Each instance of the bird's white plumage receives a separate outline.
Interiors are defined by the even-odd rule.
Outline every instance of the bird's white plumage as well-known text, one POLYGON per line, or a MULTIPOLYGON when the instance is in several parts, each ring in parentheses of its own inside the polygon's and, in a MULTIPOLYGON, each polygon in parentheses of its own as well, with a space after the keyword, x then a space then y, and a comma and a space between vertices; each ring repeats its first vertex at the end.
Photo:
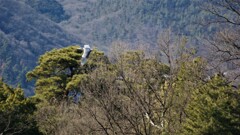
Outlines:
POLYGON ((84 45, 83 52, 84 50, 82 57, 83 58, 87 58, 87 55, 88 57, 90 50, 91 52, 91 49, 89 45, 84 45))
POLYGON ((83 49, 82 60, 81 61, 81 65, 84 65, 87 61, 87 59, 91 51, 92 51, 89 45, 84 45, 83 49))

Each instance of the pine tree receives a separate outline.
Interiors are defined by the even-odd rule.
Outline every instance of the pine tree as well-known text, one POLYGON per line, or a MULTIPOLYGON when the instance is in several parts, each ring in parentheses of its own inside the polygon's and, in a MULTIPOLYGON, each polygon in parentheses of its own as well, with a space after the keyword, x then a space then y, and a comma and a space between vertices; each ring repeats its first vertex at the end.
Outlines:
POLYGON ((23 90, 19 87, 15 89, 2 82, 2 80, 0 80, 0 134, 39 134, 38 129, 37 131, 36 123, 33 118, 33 114, 36 109, 34 100, 30 98, 25 98, 23 92, 23 90))
POLYGON ((73 87, 75 83, 73 82, 77 75, 82 75, 87 74, 95 69, 101 62, 101 61, 106 60, 104 55, 103 53, 96 50, 93 50, 89 58, 87 63, 81 67, 80 62, 82 53, 83 52, 78 50, 79 46, 72 46, 68 47, 59 49, 54 49, 51 51, 46 53, 39 58, 38 65, 32 71, 28 72, 27 76, 28 80, 32 80, 32 79, 36 80, 35 87, 36 95, 38 98, 50 100, 55 100, 59 101, 64 99, 64 98, 68 97, 69 93, 76 90, 75 87, 73 87))
POLYGON ((207 83, 201 86, 194 92, 192 96, 192 100, 188 106, 186 110, 187 118, 186 116, 186 121, 184 125, 183 134, 205 135, 216 134, 230 135, 239 134, 240 130, 240 116, 239 118, 240 110, 240 95, 239 90, 234 89, 227 84, 226 80, 217 75, 207 83))

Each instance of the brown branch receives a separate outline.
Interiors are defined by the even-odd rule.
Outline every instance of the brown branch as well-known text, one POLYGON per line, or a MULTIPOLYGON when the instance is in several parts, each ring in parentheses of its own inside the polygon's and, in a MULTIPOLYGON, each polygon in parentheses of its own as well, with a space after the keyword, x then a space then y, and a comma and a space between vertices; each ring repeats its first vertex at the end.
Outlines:
MULTIPOLYGON (((225 0, 226 4, 227 2, 228 7, 226 7, 226 8, 235 13, 239 16, 240 16, 240 11, 239 11, 232 6, 231 4, 232 3, 228 1, 230 0, 225 0)), ((239 1, 238 5, 240 3, 239 1)))
POLYGON ((90 114, 94 119, 101 127, 106 134, 106 135, 110 135, 107 130, 108 129, 103 126, 103 125, 98 119, 96 115, 97 114, 95 114, 91 111, 93 110, 87 109, 90 114))
MULTIPOLYGON (((213 10, 207 9, 206 11, 220 18, 225 20, 225 23, 229 23, 235 25, 240 25, 240 23, 238 23, 234 21, 233 21, 226 17, 222 15, 213 8, 213 10)), ((220 22, 220 21, 219 20, 219 22, 220 22)))

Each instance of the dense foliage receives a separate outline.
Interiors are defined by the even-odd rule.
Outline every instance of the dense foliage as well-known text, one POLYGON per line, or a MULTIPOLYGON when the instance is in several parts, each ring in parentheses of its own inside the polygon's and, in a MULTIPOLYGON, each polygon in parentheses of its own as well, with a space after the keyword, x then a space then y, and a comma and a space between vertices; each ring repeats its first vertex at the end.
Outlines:
POLYGON ((58 23, 67 19, 69 19, 69 18, 66 14, 61 4, 60 5, 57 1, 53 0, 24 0, 27 2, 25 3, 29 5, 33 8, 38 12, 42 13, 40 14, 45 14, 47 16, 52 20, 58 23))
MULTIPOLYGON (((28 5, 24 1, 12 0, 4 1, 0 1, 0 12, 2 13, 0 16, 0 20, 2 20, 0 23, 0 75, 4 80, 8 84, 15 87, 19 84, 25 89, 25 95, 33 95, 33 84, 27 83, 25 75, 28 71, 32 69, 36 66, 36 62, 39 56, 43 54, 47 51, 52 49, 61 47, 66 46, 73 43, 80 42, 79 40, 70 35, 57 24, 44 15, 39 13, 28 5)), ((55 8, 55 5, 50 6, 55 8)))
POLYGON ((187 115, 186 120, 184 127, 184 134, 189 134, 189 135, 193 134, 197 135, 208 134, 229 134, 234 135, 239 133, 240 118, 239 117, 240 111, 239 107, 240 103, 240 96, 239 90, 235 90, 228 85, 226 81, 218 75, 215 75, 210 81, 205 84, 201 85, 193 94, 193 99, 188 106, 186 110, 187 115))
POLYGON ((36 112, 35 100, 30 98, 26 99, 24 96, 23 91, 21 88, 15 88, 17 89, 12 88, 0 80, 0 120, 1 118, 0 125, 0 134, 39 134, 38 130, 36 126, 36 122, 33 117, 33 114, 35 110, 36 112))
POLYGON ((52 49, 66 46, 71 44, 80 43, 92 44, 102 50, 107 51, 112 42, 121 41, 130 43, 134 45, 140 44, 145 44, 156 45, 159 33, 165 29, 171 28, 175 33, 190 36, 202 36, 203 33, 216 30, 212 26, 208 29, 199 25, 202 18, 208 18, 210 17, 199 10, 203 2, 199 0, 150 0, 152 1, 144 0, 94 0, 70 0, 24 0, 20 1, 14 0, 7 1, 0 1, 0 20, 0 43, 7 40, 6 44, 0 44, 1 53, 7 56, 0 56, 0 74, 8 84, 15 86, 19 83, 25 89, 27 95, 33 95, 33 85, 26 82, 25 74, 36 66, 36 61, 39 56, 52 49), (5 46, 12 49, 6 49, 5 46))
POLYGON ((75 78, 80 78, 76 76, 77 74, 82 75, 83 75, 89 72, 97 67, 97 61, 99 62, 103 60, 104 58, 103 53, 93 50, 89 59, 88 64, 83 66, 83 68, 78 68, 80 67, 80 63, 81 57, 83 51, 78 51, 79 46, 71 46, 66 48, 60 49, 55 49, 51 51, 46 53, 39 58, 38 66, 32 71, 27 74, 27 78, 30 80, 32 79, 36 79, 36 86, 35 84, 36 92, 36 96, 40 95, 44 96, 44 98, 49 100, 52 98, 59 100, 60 100, 67 97, 71 93, 76 91, 76 90, 72 84, 72 81, 75 81, 75 78))
POLYGON ((96 50, 93 50, 86 64, 81 67, 80 63, 82 51, 78 46, 71 46, 65 48, 55 49, 46 53, 39 58, 38 66, 27 74, 28 79, 35 79, 36 95, 31 98, 24 98, 22 90, 18 88, 14 90, 5 84, 1 82, 1 117, 4 118, 2 122, 3 128, 0 132, 17 132, 23 134, 38 133, 45 134, 144 134, 148 135, 153 134, 216 134, 221 133, 234 134, 239 132, 239 100, 240 96, 238 90, 230 85, 223 76, 216 76, 206 79, 206 64, 202 58, 198 57, 194 57, 192 52, 184 48, 180 49, 179 57, 171 57, 170 64, 165 64, 153 55, 147 56, 142 50, 136 50, 120 51, 121 49, 115 50, 116 54, 108 59, 103 53, 96 50))
POLYGON ((70 47, 59 49, 55 49, 43 55, 39 58, 38 66, 32 71, 27 74, 28 78, 36 80, 36 94, 33 98, 41 99, 37 106, 37 110, 34 115, 38 128, 42 134, 142 134, 215 134, 219 133, 234 134, 239 132, 239 120, 238 116, 239 112, 239 94, 236 88, 231 87, 222 76, 216 76, 206 80, 206 64, 200 57, 194 58, 192 54, 183 48, 180 56, 176 59, 172 60, 174 64, 166 65, 153 56, 147 57, 143 51, 137 50, 119 52, 119 50, 115 50, 118 54, 111 58, 114 62, 110 62, 104 54, 96 50, 92 52, 85 66, 80 66, 81 52, 76 45, 70 47))
MULTIPOLYGON (((21 76, 29 69, 21 70, 26 61, 17 62, 20 58, 14 54, 6 53, 6 51, 14 50, 19 53, 28 52, 28 56, 33 53, 23 49, 19 49, 10 42, 8 36, 1 30, 0 55, 4 60, 0 60, 1 68, 8 72, 0 72, 2 76, 6 75, 8 80, 0 79, 0 134, 57 134, 61 135, 74 134, 94 134, 98 135, 131 134, 143 135, 168 134, 194 134, 198 135, 219 134, 225 134, 234 135, 240 133, 240 92, 239 83, 240 74, 239 70, 240 64, 239 20, 240 4, 238 0, 204 0, 205 7, 202 7, 205 13, 209 13, 214 16, 207 19, 202 23, 217 23, 216 27, 222 26, 220 31, 214 33, 208 33, 209 38, 204 40, 209 49, 207 53, 212 58, 197 56, 196 51, 186 37, 177 35, 168 30, 161 33, 157 42, 152 41, 156 46, 139 45, 135 48, 122 42, 113 43, 108 56, 94 48, 84 65, 79 64, 82 58, 83 49, 78 46, 61 47, 53 49, 40 56, 36 66, 26 74, 27 79, 35 84, 35 95, 31 97, 25 97, 20 85, 14 89, 3 82, 20 77, 10 71, 12 67, 16 74, 22 70, 21 76)), ((136 28, 141 24, 154 28, 155 23, 160 24, 157 19, 150 15, 164 16, 157 7, 162 5, 161 10, 165 7, 174 11, 167 13, 168 18, 179 20, 172 12, 180 12, 176 6, 187 6, 191 9, 192 3, 197 1, 160 1, 155 0, 151 1, 114 1, 93 0, 89 1, 81 1, 83 10, 87 13, 91 13, 91 7, 105 5, 106 9, 97 10, 99 14, 81 14, 88 22, 81 22, 84 28, 84 24, 100 22, 98 26, 102 26, 101 20, 108 20, 115 23, 117 28, 120 23, 123 30, 123 37, 128 36, 121 21, 115 18, 117 13, 125 22, 132 23, 139 19, 139 23, 134 23, 136 28), (128 18, 129 14, 133 15, 137 18, 128 18), (102 18, 101 14, 109 14, 102 18), (101 17, 96 22, 95 17, 101 17)), ((43 8, 35 6, 36 3, 44 5, 46 1, 38 1, 25 0, 39 12, 48 12, 49 7, 43 8)), ((24 2, 10 1, 20 6, 12 11, 21 7, 30 8, 24 2)), ((0 22, 0 27, 10 28, 13 26, 0 22)), ((108 30, 101 40, 107 40, 109 35, 108 30)), ((9 6, 5 0, 0 2, 3 7, 9 6)), ((58 0, 67 5, 69 1, 58 0)), ((62 7, 58 5, 56 9, 62 11, 62 7)), ((9 20, 16 19, 16 15, 12 16, 9 20)), ((137 36, 130 37, 128 39, 137 39, 137 36)), ((1 12, 7 9, 0 7, 1 12)), ((64 25, 68 28, 67 24, 62 23, 58 25, 64 25)), ((171 21, 165 27, 171 26, 171 21)), ((50 0, 54 4, 58 1, 50 0)), ((70 20, 74 18, 70 14, 70 20)), ((189 18, 192 16, 181 16, 189 18)), ((130 33, 135 33, 133 29, 130 33)), ((18 39, 23 38, 19 35, 18 39)), ((194 33, 199 31, 195 29, 194 33)))
POLYGON ((68 14, 69 12, 70 19, 61 23, 60 24, 68 31, 76 35, 81 37, 82 41, 87 43, 99 45, 105 45, 103 46, 97 46, 100 48, 107 49, 105 47, 109 45, 113 42, 119 40, 126 42, 137 43, 141 42, 143 43, 155 45, 157 38, 158 34, 164 29, 170 28, 175 32, 179 34, 189 35, 193 36, 200 35, 200 33, 207 32, 207 29, 203 29, 199 22, 202 17, 206 16, 200 10, 200 6, 198 6, 202 4, 202 1, 194 0, 181 0, 183 1, 175 0, 150 0, 152 1, 144 0, 135 0, 131 1, 127 0, 109 0, 87 1, 80 1, 74 0, 74 2, 66 0, 62 0, 64 1, 59 1, 63 6, 68 14))

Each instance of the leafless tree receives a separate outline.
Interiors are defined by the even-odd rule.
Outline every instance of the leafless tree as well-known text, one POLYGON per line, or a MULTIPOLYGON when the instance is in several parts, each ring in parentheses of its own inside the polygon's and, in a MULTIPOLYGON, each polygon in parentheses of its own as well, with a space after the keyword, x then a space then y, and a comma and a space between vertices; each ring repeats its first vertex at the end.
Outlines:
POLYGON ((230 76, 228 73, 228 77, 231 80, 235 80, 239 78, 240 77, 240 73, 239 69, 240 65, 240 14, 240 0, 208 0, 206 3, 205 7, 203 9, 212 16, 204 21, 210 23, 220 24, 218 29, 220 29, 212 37, 211 34, 207 40, 207 47, 209 47, 211 52, 209 56, 213 68, 219 68, 220 72, 228 71, 224 73, 230 72, 229 73, 232 72, 230 76), (225 67, 222 66, 224 65, 225 67))
POLYGON ((203 10, 213 15, 210 19, 205 21, 205 22, 210 23, 222 23, 226 24, 227 23, 232 25, 239 26, 240 24, 240 0, 207 0, 204 5, 203 8, 203 10))
MULTIPOLYGON (((173 75, 169 78, 163 76, 170 73, 169 66, 158 61, 158 59, 146 57, 143 51, 134 50, 120 52, 115 59, 115 63, 110 65, 106 64, 92 72, 86 82, 80 84, 83 94, 84 92, 80 107, 85 114, 88 114, 90 123, 86 122, 86 128, 97 134, 140 134, 144 135, 169 133, 172 134, 177 132, 181 127, 184 117, 184 110, 189 98, 190 91, 186 90, 180 91, 174 86, 174 82, 176 86, 177 77, 173 75), (178 96, 180 92, 182 96, 178 96)), ((180 63, 186 60, 190 60, 192 58, 183 56, 184 60, 177 59, 174 64, 180 63)), ((185 53, 178 50, 173 50, 179 55, 185 53)), ((174 57, 166 51, 165 53, 170 56, 167 58, 176 58, 176 54, 174 57)), ((168 42, 163 42, 165 43, 161 46, 167 48, 168 42)), ((191 71, 195 70, 199 72, 194 66, 191 71)), ((177 74, 177 71, 173 72, 177 74)), ((194 74, 190 75, 194 77, 194 74)))

